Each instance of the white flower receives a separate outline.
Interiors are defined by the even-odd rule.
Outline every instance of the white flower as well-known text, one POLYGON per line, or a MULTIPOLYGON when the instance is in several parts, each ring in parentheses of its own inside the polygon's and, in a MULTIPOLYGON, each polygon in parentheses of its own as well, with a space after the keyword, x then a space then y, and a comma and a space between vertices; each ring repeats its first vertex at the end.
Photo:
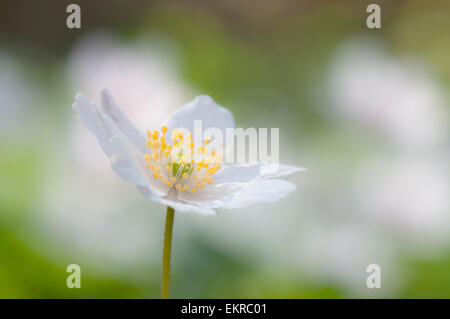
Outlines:
POLYGON ((0 48, 0 109, 0 136, 10 139, 27 139, 29 135, 36 131, 35 124, 40 122, 35 119, 39 116, 35 111, 39 106, 42 100, 41 88, 35 80, 34 74, 24 67, 25 62, 0 48))
POLYGON ((355 178, 356 197, 360 206, 360 213, 364 213, 373 224, 377 223, 400 239, 404 239, 414 251, 428 253, 434 248, 438 249, 449 242, 450 232, 448 226, 450 222, 450 201, 448 195, 448 191, 450 187, 450 182, 447 158, 433 157, 412 158, 406 156, 397 158, 375 158, 360 168, 355 178))
POLYGON ((133 125, 142 130, 156 126, 163 122, 174 109, 174 106, 181 104, 189 95, 190 89, 180 76, 180 65, 176 46, 172 44, 169 38, 150 36, 139 36, 129 41, 122 41, 112 34, 96 31, 81 37, 71 49, 67 62, 67 78, 71 87, 76 87, 88 96, 93 96, 105 87, 114 93, 115 99, 130 118, 133 118, 133 125))
POLYGON ((424 150, 445 145, 448 135, 448 116, 445 109, 446 103, 444 92, 427 69, 416 61, 392 57, 379 42, 364 38, 345 43, 333 60, 329 75, 331 103, 343 118, 355 122, 358 128, 367 129, 392 141, 402 148, 413 150, 424 150))
POLYGON ((113 101, 109 93, 105 89, 102 93, 102 106, 101 110, 83 94, 77 93, 73 107, 88 130, 95 134, 101 147, 110 160, 112 168, 120 177, 136 185, 138 190, 148 198, 183 212, 192 211, 204 214, 215 214, 219 208, 234 209, 260 202, 274 202, 295 190, 296 185, 286 180, 287 175, 303 170, 302 168, 280 164, 276 172, 267 168, 270 164, 258 163, 221 166, 223 150, 217 149, 210 150, 205 146, 209 142, 206 138, 202 146, 195 148, 191 133, 184 135, 180 128, 186 128, 192 132, 194 120, 202 120, 203 130, 213 127, 222 130, 225 137, 225 128, 234 128, 234 120, 231 112, 217 104, 208 96, 199 96, 173 113, 160 131, 147 131, 148 138, 131 123, 113 101), (194 151, 202 153, 201 160, 189 159, 194 151))

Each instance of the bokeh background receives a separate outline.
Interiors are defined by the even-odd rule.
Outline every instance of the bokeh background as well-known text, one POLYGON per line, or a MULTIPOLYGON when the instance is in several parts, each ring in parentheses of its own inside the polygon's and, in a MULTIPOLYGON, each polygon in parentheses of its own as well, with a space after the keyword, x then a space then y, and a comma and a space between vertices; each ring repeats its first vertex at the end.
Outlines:
POLYGON ((158 128, 172 111, 198 94, 208 94, 232 111, 239 127, 280 127, 280 162, 306 167, 308 171, 292 177, 298 190, 275 204, 254 206, 209 217, 178 213, 175 218, 172 267, 172 296, 179 298, 417 298, 450 298, 449 107, 450 67, 450 1, 378 1, 382 10, 382 28, 370 30, 366 27, 368 1, 245 1, 80 1, 82 29, 68 29, 65 24, 68 1, 0 1, 0 298, 159 298, 164 207, 147 200, 113 173, 95 138, 82 127, 71 108, 76 92, 83 92, 99 103, 99 90, 109 88, 118 103, 140 129, 158 128), (82 289, 66 288, 66 266, 73 263, 81 265, 82 289), (382 277, 380 290, 366 288, 367 264, 380 264, 382 277))

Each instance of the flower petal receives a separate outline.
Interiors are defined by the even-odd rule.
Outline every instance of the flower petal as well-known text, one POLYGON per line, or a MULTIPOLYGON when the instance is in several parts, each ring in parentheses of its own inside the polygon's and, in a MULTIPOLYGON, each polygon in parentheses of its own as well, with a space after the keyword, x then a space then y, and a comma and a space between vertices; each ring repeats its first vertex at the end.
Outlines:
POLYGON ((131 136, 118 128, 117 123, 113 118, 100 112, 95 104, 84 95, 78 92, 75 99, 76 100, 72 107, 77 113, 88 130, 95 134, 101 147, 105 153, 110 159, 112 167, 115 173, 125 180, 140 186, 147 187, 154 195, 161 196, 167 195, 169 188, 166 184, 161 181, 154 179, 146 169, 145 164, 144 155, 138 147, 135 139, 130 140, 131 136))
POLYGON ((234 192, 221 199, 223 207, 229 208, 230 209, 243 207, 251 205, 251 204, 273 202, 277 201, 291 192, 295 191, 296 185, 285 180, 279 179, 269 179, 267 180, 255 181, 255 182, 243 184, 234 192))
POLYGON ((168 185, 159 180, 154 179, 149 170, 145 166, 145 161, 141 154, 135 150, 125 136, 121 135, 116 135, 111 138, 110 146, 111 152, 110 160, 113 171, 125 180, 140 186, 145 187, 154 195, 159 196, 163 196, 167 195, 170 188, 168 185))
POLYGON ((102 115, 94 103, 90 101, 88 97, 81 93, 77 93, 75 97, 75 102, 72 106, 73 110, 78 114, 84 126, 96 136, 98 140, 101 145, 107 140, 111 137, 112 133, 109 129, 102 116, 102 115))
POLYGON ((268 179, 269 178, 282 178, 287 177, 295 172, 304 171, 304 168, 287 165, 280 164, 276 165, 274 164, 260 163, 254 163, 250 164, 239 164, 225 167, 218 172, 214 176, 214 180, 216 184, 249 182, 255 179, 260 178, 268 179))
POLYGON ((217 210, 201 206, 194 204, 184 202, 177 200, 174 194, 175 190, 171 190, 168 195, 163 197, 155 196, 150 193, 146 187, 137 186, 137 190, 142 194, 152 200, 160 203, 166 206, 171 206, 174 210, 182 212, 193 212, 205 215, 213 215, 217 214, 217 210))
POLYGON ((256 178, 261 175, 260 169, 262 164, 258 163, 253 163, 251 164, 238 164, 224 167, 213 176, 215 184, 233 183, 244 182, 248 182, 256 178))
POLYGON ((285 178, 289 176, 294 173, 302 171, 306 171, 306 168, 288 165, 282 164, 262 163, 260 168, 261 178, 285 178))
POLYGON ((257 203, 274 202, 294 191, 296 188, 295 184, 282 179, 257 179, 252 182, 246 183, 237 183, 233 185, 233 188, 228 188, 228 191, 223 194, 219 197, 209 199, 205 199, 186 192, 177 194, 179 199, 185 202, 211 209, 224 208, 231 209, 245 207, 257 203))
POLYGON ((180 200, 187 202, 212 202, 218 199, 220 199, 229 194, 237 190, 240 184, 236 183, 228 183, 230 184, 212 185, 206 185, 205 188, 199 190, 193 193, 188 191, 186 192, 178 192, 177 197, 180 200))
POLYGON ((185 128, 194 134, 194 120, 202 120, 202 130, 204 131, 209 128, 213 127, 221 130, 224 138, 225 136, 225 128, 234 128, 234 119, 232 113, 225 108, 217 104, 211 97, 204 95, 198 96, 192 101, 188 103, 176 110, 173 113, 166 123, 169 132, 176 128, 185 128))
POLYGON ((102 109, 103 113, 109 117, 115 125, 119 131, 123 133, 141 152, 146 153, 146 139, 145 135, 136 128, 129 120, 115 103, 110 93, 106 90, 102 90, 102 109))
POLYGON ((133 158, 130 154, 131 153, 126 144, 125 138, 123 136, 115 135, 110 140, 109 147, 111 155, 110 158, 111 167, 112 167, 115 173, 125 180, 133 183, 137 185, 146 185, 147 183, 143 176, 139 170, 138 166, 134 163, 133 158))

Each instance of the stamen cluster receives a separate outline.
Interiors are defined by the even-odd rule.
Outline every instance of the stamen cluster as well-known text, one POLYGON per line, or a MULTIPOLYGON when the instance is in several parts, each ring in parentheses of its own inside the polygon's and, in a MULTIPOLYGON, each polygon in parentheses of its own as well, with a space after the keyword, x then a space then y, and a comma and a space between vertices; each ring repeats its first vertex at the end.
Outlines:
POLYGON ((167 127, 163 125, 161 132, 155 131, 147 131, 148 139, 147 146, 152 152, 145 154, 146 165, 152 172, 153 177, 180 191, 186 191, 195 192, 199 189, 203 188, 208 184, 215 183, 212 177, 221 167, 220 165, 223 161, 223 153, 215 149, 210 152, 206 145, 210 143, 212 139, 206 138, 201 145, 196 148, 191 133, 184 136, 182 131, 174 129, 170 138, 171 142, 167 143, 166 140, 167 127))

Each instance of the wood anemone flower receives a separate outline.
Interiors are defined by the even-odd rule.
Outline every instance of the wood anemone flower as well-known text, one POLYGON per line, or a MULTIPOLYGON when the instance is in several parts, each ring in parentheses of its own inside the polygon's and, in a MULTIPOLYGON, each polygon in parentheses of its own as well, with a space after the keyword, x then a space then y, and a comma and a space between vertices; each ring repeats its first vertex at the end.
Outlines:
POLYGON ((150 199, 159 202, 167 207, 166 223, 163 256, 163 282, 162 296, 167 298, 169 294, 170 251, 174 214, 174 210, 185 212, 190 211, 207 215, 216 214, 219 208, 234 209, 260 202, 274 202, 296 189, 295 185, 285 179, 294 172, 305 170, 299 167, 278 164, 275 171, 272 164, 260 163, 226 165, 223 160, 226 146, 203 134, 207 128, 217 128, 225 137, 227 128, 234 128, 234 119, 230 111, 214 102, 209 96, 199 96, 174 112, 160 130, 150 130, 145 134, 139 131, 128 119, 114 102, 108 91, 102 90, 102 109, 98 108, 89 98, 80 93, 76 94, 75 101, 72 107, 79 116, 86 128, 96 136, 99 144, 108 158, 115 173, 124 179, 136 185, 138 191, 150 199), (193 123, 199 119, 202 124, 202 140, 197 143, 192 135, 195 129, 193 123))

